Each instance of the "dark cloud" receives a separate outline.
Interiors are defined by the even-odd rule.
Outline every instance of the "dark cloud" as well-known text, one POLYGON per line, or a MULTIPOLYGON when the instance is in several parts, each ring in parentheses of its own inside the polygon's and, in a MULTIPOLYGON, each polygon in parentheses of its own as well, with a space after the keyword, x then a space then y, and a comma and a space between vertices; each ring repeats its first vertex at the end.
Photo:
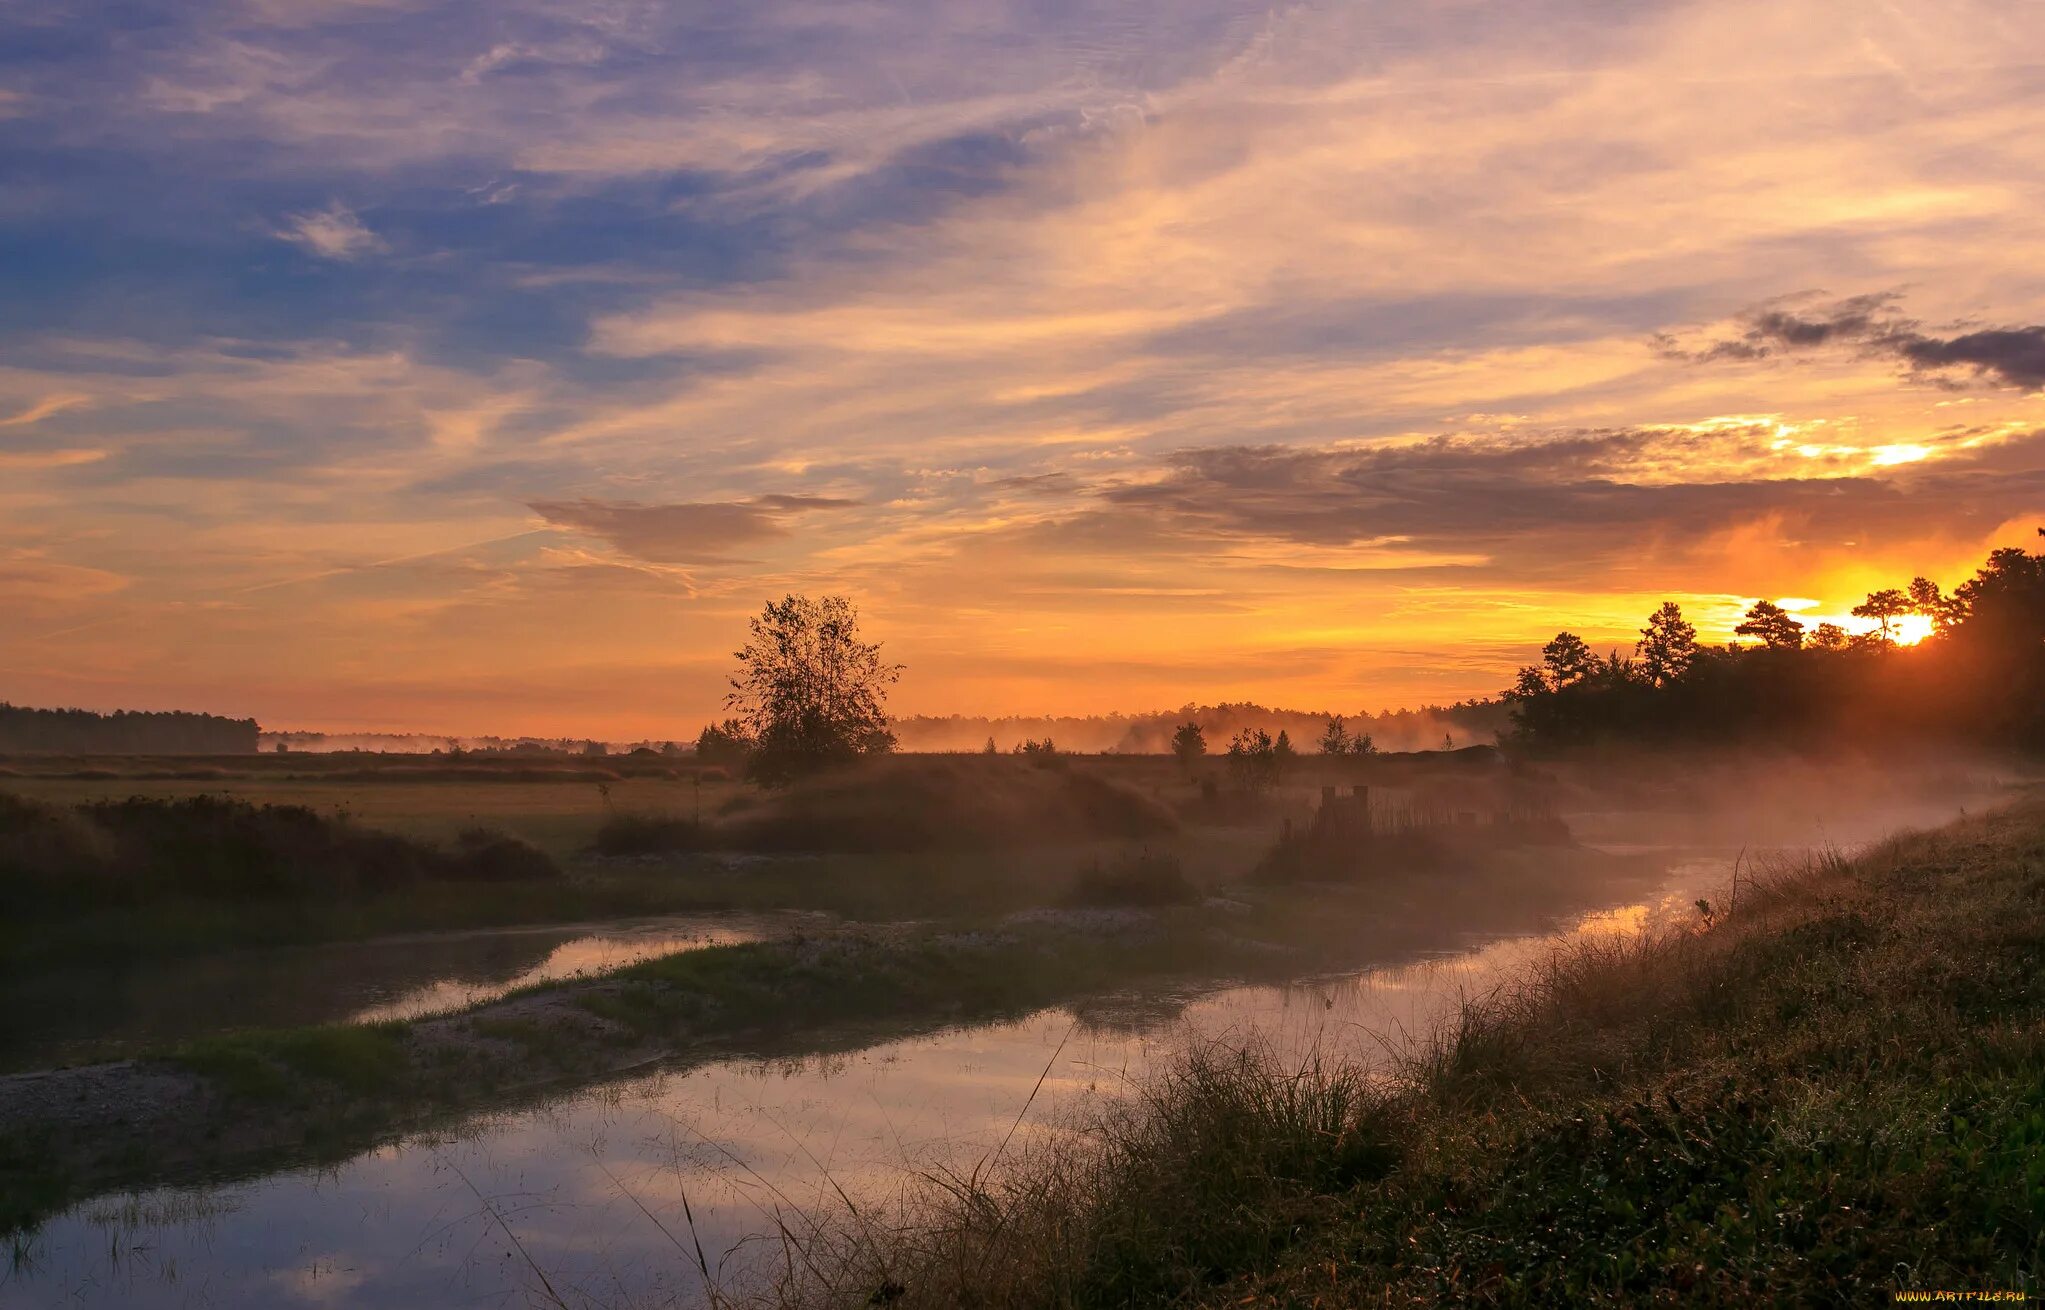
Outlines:
POLYGON ((2020 328, 1981 330, 1945 339, 1917 336, 1898 342, 1896 348, 1902 357, 1918 368, 1972 367, 1979 375, 2028 391, 2045 387, 2045 326, 2034 325, 2020 328))
POLYGON ((1227 549, 1229 541, 1286 541, 1317 548, 1370 547, 1382 564, 1410 551, 1416 571, 1429 569, 1429 556, 1482 556, 1488 563, 1468 567, 1493 579, 1603 586, 1693 549, 1741 525, 1771 518, 1784 542, 1816 546, 1918 540, 1929 526, 1960 536, 1984 534, 2005 520, 2045 504, 2045 432, 1916 465, 1857 476, 1699 480, 1695 470, 1727 465, 1727 435, 1631 429, 1575 433, 1544 440, 1445 438, 1407 446, 1358 450, 1234 446, 1183 452, 1155 480, 1105 489, 1103 508, 1038 529, 1070 549, 1097 550, 1174 543, 1187 550, 1227 549), (1660 482, 1640 470, 1673 466, 1690 468, 1690 481, 1660 482))
POLYGON ((789 537, 788 518, 805 512, 849 508, 859 502, 843 498, 772 493, 745 501, 680 503, 660 505, 590 499, 531 501, 529 507, 553 525, 601 538, 625 554, 654 563, 689 564, 729 561, 731 549, 789 537))
POLYGON ((1740 332, 1697 350, 1684 349, 1669 335, 1655 338, 1667 356, 1693 361, 1750 360, 1827 347, 1849 347, 1865 356, 1896 358, 1920 374, 1967 368, 1978 380, 2028 391, 2045 387, 2045 325, 1987 329, 1946 336, 1927 333, 1919 322, 1898 312, 1899 297, 1893 292, 1854 297, 1804 310, 1781 308, 1757 309, 1739 317, 1740 332))

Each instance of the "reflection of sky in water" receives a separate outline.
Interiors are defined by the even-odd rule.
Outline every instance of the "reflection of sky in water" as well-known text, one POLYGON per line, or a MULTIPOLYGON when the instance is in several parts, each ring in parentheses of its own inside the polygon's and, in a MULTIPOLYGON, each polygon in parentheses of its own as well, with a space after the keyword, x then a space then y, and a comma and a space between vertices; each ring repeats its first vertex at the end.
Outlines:
MULTIPOLYGON (((306 1170, 203 1191, 87 1205, 51 1221, 32 1243, 25 1266, 0 1279, 0 1303, 10 1307, 515 1306, 547 1303, 535 1266, 569 1306, 695 1304, 702 1298, 683 1195, 714 1272, 734 1281, 779 1259, 774 1217, 800 1228, 802 1213, 843 1213, 840 1187, 864 1207, 889 1205, 917 1172, 986 1159, 1031 1103, 1011 1150, 1027 1149, 1194 1041, 1261 1041, 1294 1060, 1317 1048, 1370 1061, 1425 1033, 1460 996, 1479 994, 1544 950, 1552 938, 1526 937, 1488 943, 1432 962, 1274 987, 1237 988, 1193 999, 1166 1020, 1156 997, 1088 1005, 1084 1021, 1060 1008, 1007 1024, 945 1032, 838 1055, 719 1064, 586 1090, 544 1107, 485 1117, 451 1137, 412 1137, 329 1170, 306 1170)), ((1695 915, 1694 897, 1718 891, 1727 865, 1715 860, 1678 865, 1655 898, 1586 915, 1577 930, 1608 934, 1695 915)))
POLYGON ((512 977, 489 982, 441 978, 346 1016, 350 1023, 412 1018, 459 1009, 529 986, 612 970, 658 956, 758 940, 763 934, 756 925, 733 923, 695 922, 679 931, 669 924, 603 929, 559 944, 537 963, 512 977))
POLYGON ((818 917, 800 913, 668 916, 623 922, 417 934, 355 942, 239 950, 186 959, 67 970, 0 981, 0 1010, 10 1021, 0 1025, 0 1069, 23 1070, 107 1058, 236 1028, 414 1017, 462 1008, 519 988, 622 967, 649 957, 776 936, 818 917))

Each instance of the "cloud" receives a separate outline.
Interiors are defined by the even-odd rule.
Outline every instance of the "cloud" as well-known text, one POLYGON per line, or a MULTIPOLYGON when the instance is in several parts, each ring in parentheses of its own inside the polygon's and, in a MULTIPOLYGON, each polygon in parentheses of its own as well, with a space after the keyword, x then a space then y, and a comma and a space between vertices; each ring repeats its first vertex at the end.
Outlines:
POLYGON ((836 497, 772 494, 741 501, 657 504, 589 499, 531 501, 529 507, 553 525, 604 539, 623 554, 656 563, 691 564, 727 562, 730 549, 785 539, 792 535, 788 520, 803 513, 851 508, 859 502, 836 497))
POLYGON ((88 395, 60 393, 44 397, 30 404, 19 412, 0 419, 0 428, 32 425, 46 418, 69 409, 87 405, 92 401, 88 395))
POLYGON ((1212 551, 1268 541, 1322 552, 1300 564, 1338 562, 1343 551, 1394 568, 1403 556, 1414 570, 1445 567, 1491 586, 1536 579, 1557 585, 1608 586, 1650 570, 1672 578, 1701 567, 1705 545, 1742 525, 1764 523, 1785 552, 1829 550, 1858 541, 1907 541, 1924 534, 1984 535, 2009 518, 2045 505, 2045 431, 1947 452, 1926 467, 1892 467, 1880 449, 1859 452, 1845 471, 1820 457, 1789 456, 1810 466, 1805 476, 1662 479, 1656 468, 1672 458, 1737 468, 1734 446, 1769 447, 1765 426, 1712 433, 1630 430, 1568 434, 1541 439, 1446 438, 1374 450, 1255 447, 1215 448, 1179 453, 1155 479, 1102 489, 1103 508, 1038 530, 1054 539, 1075 534, 1093 551, 1144 539, 1212 551))
POLYGON ((329 260, 349 261, 387 249, 386 244, 349 209, 336 202, 322 210, 291 215, 286 227, 274 233, 277 237, 329 260))
POLYGON ((132 581, 114 572, 50 559, 44 551, 31 549, 0 550, 0 598, 38 613, 62 606, 76 606, 120 591, 132 581))
POLYGON ((1976 330, 1943 337, 1924 331, 1920 323, 1899 313, 1900 293, 1888 292, 1857 296, 1807 309, 1761 308, 1741 316, 1739 334, 1687 350, 1671 335, 1656 338, 1670 357, 1700 362, 1760 359, 1830 347, 1849 347, 1868 357, 1898 359, 1920 373, 1966 368, 1979 380, 2027 391, 2045 388, 2045 325, 1976 330))
POLYGON ((105 450, 83 448, 36 451, 0 451, 0 468, 34 470, 73 467, 80 465, 96 463, 108 457, 105 450))
POLYGON ((2026 390, 2045 388, 2045 324, 2022 327, 1973 331, 1944 339, 1914 334, 1892 343, 1898 354, 1915 366, 1926 369, 1969 367, 1979 376, 1999 380, 2002 384, 2026 390))

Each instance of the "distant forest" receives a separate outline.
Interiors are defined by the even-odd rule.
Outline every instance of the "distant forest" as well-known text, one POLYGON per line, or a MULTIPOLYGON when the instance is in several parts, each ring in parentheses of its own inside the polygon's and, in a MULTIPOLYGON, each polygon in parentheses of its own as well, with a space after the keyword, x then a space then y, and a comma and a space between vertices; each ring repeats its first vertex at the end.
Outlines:
POLYGON ((150 712, 118 710, 107 715, 79 709, 36 709, 0 702, 0 754, 60 753, 65 754, 228 754, 253 753, 258 749, 259 727, 256 721, 180 711, 150 712))
MULTIPOLYGON (((991 740, 1004 753, 1025 742, 1050 740, 1059 750, 1129 754, 1167 754, 1175 731, 1185 722, 1197 723, 1210 742, 1224 742, 1240 731, 1286 732, 1303 747, 1321 737, 1331 716, 1324 712, 1268 708, 1248 701, 1208 706, 1188 705, 1172 711, 1096 716, 911 716, 890 721, 902 749, 909 751, 977 751, 991 740)), ((1379 750, 1428 750, 1490 743, 1509 726, 1509 705, 1498 700, 1473 700, 1457 704, 1342 716, 1350 733, 1370 735, 1379 750)))
POLYGON ((392 754, 556 755, 596 756, 647 749, 666 754, 678 754, 681 748, 673 741, 606 742, 595 739, 442 735, 418 733, 330 733, 315 731, 279 731, 262 733, 261 745, 264 750, 315 753, 359 751, 392 754))
POLYGON ((1918 743, 2045 748, 2045 556, 2007 547, 1993 551, 1974 576, 1948 595, 1926 577, 1872 593, 1852 613, 1874 627, 1854 635, 1829 622, 1807 628, 1779 606, 1766 600, 1754 604, 1725 647, 1703 645, 1675 602, 1664 603, 1649 619, 1632 651, 1599 655, 1574 633, 1558 633, 1504 695, 1513 717, 1505 742, 1537 753, 1614 741, 1667 747, 1696 743, 1850 746, 1897 750, 1918 743), (1914 646, 1896 640, 1904 621, 1913 618, 1930 633, 1914 646))

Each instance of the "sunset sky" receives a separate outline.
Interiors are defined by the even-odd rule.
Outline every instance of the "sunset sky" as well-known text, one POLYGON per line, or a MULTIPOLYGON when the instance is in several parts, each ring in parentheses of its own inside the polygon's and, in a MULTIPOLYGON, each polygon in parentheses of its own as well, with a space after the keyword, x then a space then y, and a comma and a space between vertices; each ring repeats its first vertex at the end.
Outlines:
POLYGON ((1222 698, 1349 711, 1492 693, 1560 626, 1613 646, 1671 597, 1716 641, 1758 596, 1837 616, 1875 586, 1963 579, 1991 545, 2031 541, 2045 504, 2045 5, 1961 0, 1458 0, 1258 6, 1214 1, 931 0, 418 4, 405 0, 27 0, 0 19, 0 700, 253 714, 270 727, 682 736, 715 712, 746 615, 782 592, 847 592, 907 670, 892 703, 901 713, 1140 710, 1222 698))

